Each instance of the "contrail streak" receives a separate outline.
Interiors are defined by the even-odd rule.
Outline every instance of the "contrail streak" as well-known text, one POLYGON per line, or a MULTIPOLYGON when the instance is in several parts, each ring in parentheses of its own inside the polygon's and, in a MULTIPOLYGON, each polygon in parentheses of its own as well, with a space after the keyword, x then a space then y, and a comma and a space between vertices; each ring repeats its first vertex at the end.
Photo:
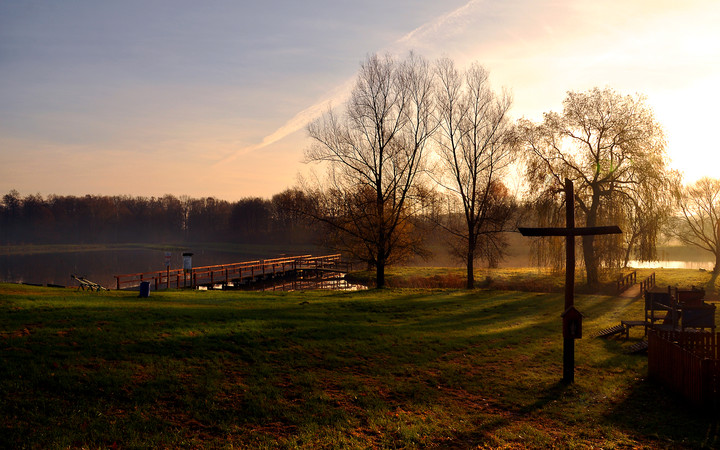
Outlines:
MULTIPOLYGON (((219 166, 232 161, 238 157, 259 150, 272 144, 303 128, 311 121, 320 116, 331 105, 338 105, 344 103, 348 97, 356 79, 352 78, 339 85, 327 98, 308 107, 299 112, 278 129, 263 138, 261 142, 242 148, 214 164, 214 166, 219 166)), ((422 41, 432 41, 432 37, 442 32, 444 25, 461 21, 471 10, 473 5, 480 3, 480 0, 471 0, 462 6, 414 29, 396 41, 385 50, 388 51, 397 51, 408 50, 422 41)))

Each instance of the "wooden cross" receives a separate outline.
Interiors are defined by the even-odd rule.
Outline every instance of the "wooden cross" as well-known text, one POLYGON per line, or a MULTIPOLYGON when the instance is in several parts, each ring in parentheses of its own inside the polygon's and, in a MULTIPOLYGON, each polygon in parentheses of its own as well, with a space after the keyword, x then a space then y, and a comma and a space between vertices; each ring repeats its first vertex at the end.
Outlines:
MULTIPOLYGON (((566 211, 566 228, 549 227, 545 228, 517 228, 523 236, 566 236, 566 270, 565 293, 565 308, 563 316, 571 312, 578 313, 574 306, 575 257, 575 236, 614 234, 622 234, 620 228, 616 226, 582 227, 576 228, 574 214, 574 195, 573 184, 571 180, 565 179, 566 211)), ((563 381, 567 383, 574 383, 574 343, 575 337, 569 335, 564 331, 563 349, 563 381)))

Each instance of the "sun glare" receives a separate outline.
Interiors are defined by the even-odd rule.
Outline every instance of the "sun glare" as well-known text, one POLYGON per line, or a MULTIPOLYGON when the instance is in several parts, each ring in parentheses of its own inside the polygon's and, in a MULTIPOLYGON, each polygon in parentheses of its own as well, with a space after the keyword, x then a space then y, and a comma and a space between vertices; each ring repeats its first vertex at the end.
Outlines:
POLYGON ((720 101, 720 96, 714 82, 717 78, 713 77, 704 79, 674 91, 650 97, 650 101, 654 104, 657 119, 665 128, 668 145, 668 152, 671 159, 671 166, 683 172, 685 183, 691 183, 704 176, 720 177, 720 145, 713 139, 712 132, 717 125, 717 106, 720 101))

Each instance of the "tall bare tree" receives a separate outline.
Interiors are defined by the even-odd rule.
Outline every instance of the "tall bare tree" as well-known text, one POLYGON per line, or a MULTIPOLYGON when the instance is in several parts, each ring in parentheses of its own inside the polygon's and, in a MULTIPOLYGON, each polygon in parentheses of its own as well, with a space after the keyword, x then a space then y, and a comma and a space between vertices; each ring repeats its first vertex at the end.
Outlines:
POLYGON ((684 243, 707 251, 713 254, 715 258, 715 264, 712 274, 712 287, 720 272, 720 180, 706 177, 699 180, 693 184, 683 188, 678 184, 675 190, 678 208, 681 212, 684 226, 677 229, 675 235, 684 243))
POLYGON ((316 198, 325 198, 327 207, 316 210, 315 218, 327 224, 350 243, 347 249, 376 268, 377 287, 383 287, 385 283, 385 267, 397 254, 414 246, 407 237, 411 224, 410 219, 427 144, 438 124, 434 117, 433 75, 427 62, 413 53, 400 62, 390 56, 370 56, 361 66, 357 81, 348 103, 340 114, 330 111, 308 126, 308 133, 315 143, 306 151, 306 160, 313 162, 325 162, 329 171, 326 181, 316 184, 316 198))
MULTIPOLYGON (((542 123, 534 124, 527 120, 519 122, 528 162, 526 175, 530 185, 530 191, 540 197, 555 196, 561 192, 565 177, 574 181, 576 203, 586 227, 597 226, 627 212, 622 206, 625 200, 637 202, 640 190, 647 191, 669 189, 664 133, 642 96, 622 95, 611 89, 594 88, 586 93, 569 92, 563 103, 563 113, 547 112, 542 123)), ((582 245, 588 285, 596 285, 599 281, 599 266, 609 259, 597 251, 596 236, 583 236, 582 245)), ((642 231, 646 234, 658 232, 651 222, 649 229, 642 231)))
POLYGON ((511 159, 515 145, 514 127, 508 116, 512 101, 510 94, 504 90, 499 96, 490 87, 487 70, 475 63, 464 73, 458 71, 451 59, 441 59, 436 66, 439 81, 438 100, 438 114, 440 121, 440 131, 437 135, 438 153, 442 168, 436 175, 436 179, 461 205, 462 220, 452 220, 453 216, 448 212, 445 228, 457 239, 459 253, 466 264, 467 272, 467 288, 474 288, 474 261, 480 256, 486 257, 491 263, 501 256, 506 243, 502 238, 514 204, 500 180, 511 159))

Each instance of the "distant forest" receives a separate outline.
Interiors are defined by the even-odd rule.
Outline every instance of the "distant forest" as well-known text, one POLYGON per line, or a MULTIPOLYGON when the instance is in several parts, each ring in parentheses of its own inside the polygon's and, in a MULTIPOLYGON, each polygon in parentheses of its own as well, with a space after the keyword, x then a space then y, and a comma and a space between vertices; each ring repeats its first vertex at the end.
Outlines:
POLYGON ((303 193, 295 190, 287 190, 268 199, 256 198, 244 198, 234 203, 210 197, 205 198, 177 197, 170 195, 159 197, 107 196, 87 195, 81 197, 52 195, 45 197, 39 194, 22 197, 18 192, 13 190, 3 196, 0 205, 0 245, 22 244, 89 243, 177 243, 181 242, 294 243, 312 242, 315 238, 314 232, 296 213, 296 203, 304 201, 303 193))

